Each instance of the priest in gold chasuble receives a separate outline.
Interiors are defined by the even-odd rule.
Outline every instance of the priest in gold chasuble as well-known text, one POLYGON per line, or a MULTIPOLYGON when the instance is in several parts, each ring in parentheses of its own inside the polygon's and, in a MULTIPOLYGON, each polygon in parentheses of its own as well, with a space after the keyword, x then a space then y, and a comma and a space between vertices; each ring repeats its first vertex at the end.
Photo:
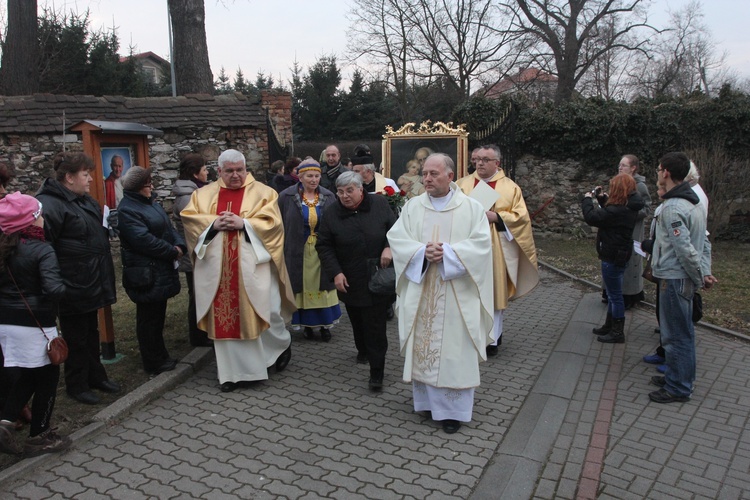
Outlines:
POLYGON ((441 422, 447 433, 457 432, 463 422, 471 421, 475 388, 480 385, 479 362, 486 360, 485 348, 492 340, 492 279, 487 271, 491 268, 490 230, 481 204, 463 194, 453 182, 453 161, 446 155, 437 152, 427 158, 423 167, 423 182, 426 192, 412 199, 403 207, 400 217, 388 233, 396 274, 397 304, 401 353, 405 360, 402 379, 413 384, 414 411, 430 411, 433 419, 441 422))
POLYGON ((187 242, 194 268, 196 311, 199 325, 214 341, 220 383, 223 391, 232 391, 238 383, 268 378, 267 368, 275 364, 278 371, 283 369, 291 356, 291 337, 285 326, 296 307, 283 256, 284 236, 276 191, 256 181, 246 170, 245 157, 238 151, 229 149, 219 156, 219 180, 194 192, 189 203, 181 213, 187 242))
POLYGON ((476 152, 477 162, 475 172, 455 182, 465 194, 470 195, 479 182, 484 182, 498 194, 495 204, 486 214, 491 230, 493 261, 494 295, 494 340, 487 350, 487 354, 491 356, 496 355, 503 331, 503 312, 507 307, 509 301, 529 293, 539 283, 536 248, 533 238, 531 220, 520 187, 505 175, 500 167, 501 157, 500 149, 494 145, 483 146, 476 152))

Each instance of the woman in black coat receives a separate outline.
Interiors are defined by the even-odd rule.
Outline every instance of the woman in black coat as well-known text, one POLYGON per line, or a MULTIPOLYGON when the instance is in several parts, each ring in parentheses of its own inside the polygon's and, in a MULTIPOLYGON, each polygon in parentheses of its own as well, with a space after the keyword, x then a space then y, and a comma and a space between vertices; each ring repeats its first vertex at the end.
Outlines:
POLYGON ((596 243, 597 253, 601 262, 602 276, 608 298, 607 320, 602 327, 593 329, 593 333, 598 335, 598 341, 606 343, 621 343, 625 342, 624 331, 625 311, 623 293, 623 276, 633 251, 633 230, 644 202, 636 190, 636 183, 632 176, 623 173, 616 176, 610 180, 610 194, 601 193, 601 186, 593 192, 587 193, 582 201, 582 207, 584 218, 587 224, 598 228, 596 243), (593 196, 597 196, 599 206, 594 206, 593 196))
POLYGON ((41 203, 35 198, 16 192, 0 200, 0 321, 0 339, 5 355, 3 371, 9 373, 8 379, 15 381, 9 389, 9 394, 1 409, 0 422, 0 451, 15 454, 19 452, 12 439, 13 423, 19 416, 24 405, 33 395, 32 416, 29 435, 23 451, 30 456, 64 450, 71 444, 71 439, 57 435, 49 424, 55 404, 57 384, 59 379, 59 366, 51 364, 46 349, 47 341, 57 336, 56 320, 57 300, 66 292, 54 251, 45 241, 41 203))
POLYGON ((109 380, 100 359, 100 346, 97 310, 116 302, 114 268, 111 255, 108 231, 102 225, 102 212, 98 203, 88 194, 92 180, 90 173, 94 168, 93 160, 83 153, 58 153, 53 162, 56 177, 45 180, 36 196, 43 204, 45 211, 45 236, 55 250, 67 292, 60 302, 59 319, 61 332, 69 347, 69 355, 64 367, 64 373, 67 393, 74 399, 85 404, 96 404, 101 400, 91 389, 112 393, 120 392, 120 385, 109 380))
POLYGON ((123 285, 130 299, 136 303, 136 331, 144 369, 148 373, 157 374, 174 369, 177 361, 169 357, 164 341, 163 332, 168 299, 180 293, 180 284, 176 263, 187 250, 184 240, 172 225, 166 211, 153 199, 151 170, 133 165, 123 177, 123 198, 118 207, 118 226, 120 233, 123 270, 123 285))
POLYGON ((348 171, 341 174, 336 181, 338 201, 326 209, 318 234, 317 248, 324 275, 333 281, 341 301, 345 304, 352 326, 359 362, 370 361, 370 390, 382 389, 386 350, 387 346, 385 309, 393 300, 392 295, 377 295, 370 293, 368 286, 371 270, 367 260, 375 260, 384 268, 391 265, 392 258, 386 234, 395 222, 396 218, 385 198, 379 195, 369 195, 363 191, 362 179, 357 173, 348 171))

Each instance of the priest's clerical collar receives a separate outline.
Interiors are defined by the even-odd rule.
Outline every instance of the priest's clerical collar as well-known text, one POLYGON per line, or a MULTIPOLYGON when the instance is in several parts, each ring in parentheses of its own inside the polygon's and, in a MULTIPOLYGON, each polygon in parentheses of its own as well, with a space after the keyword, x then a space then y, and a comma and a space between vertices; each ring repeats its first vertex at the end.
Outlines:
POLYGON ((452 198, 454 191, 451 187, 448 193, 441 197, 434 197, 428 194, 428 196, 434 208, 438 210, 442 210, 448 203, 452 198))
POLYGON ((372 193, 375 192, 375 183, 376 179, 373 177, 372 181, 369 183, 365 183, 363 182, 364 191, 368 193, 372 193))

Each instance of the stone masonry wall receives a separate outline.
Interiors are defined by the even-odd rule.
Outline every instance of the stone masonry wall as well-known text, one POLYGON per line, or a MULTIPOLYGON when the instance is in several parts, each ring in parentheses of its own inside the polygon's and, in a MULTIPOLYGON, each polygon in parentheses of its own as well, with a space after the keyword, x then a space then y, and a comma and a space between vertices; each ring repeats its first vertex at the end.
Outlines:
MULTIPOLYGON (((235 148, 245 155, 249 169, 257 179, 263 179, 268 164, 267 137, 266 130, 233 128, 227 129, 207 126, 202 128, 185 128, 167 131, 162 137, 149 137, 150 166, 154 169, 153 179, 157 196, 167 210, 170 211, 173 198, 171 194, 172 187, 179 175, 179 161, 183 155, 192 152, 202 154, 214 176, 218 157, 224 149, 235 148)), ((53 175, 52 161, 54 156, 63 149, 63 135, 18 135, 0 136, 0 161, 7 162, 13 166, 16 176, 10 183, 9 191, 21 191, 28 194, 33 194, 45 179, 53 175)), ((82 139, 75 134, 65 134, 65 146, 68 151, 83 151, 82 139)))
MULTIPOLYGON (((606 189, 609 180, 613 174, 584 170, 579 163, 572 160, 563 162, 548 160, 527 155, 518 160, 516 167, 516 181, 522 190, 528 210, 531 216, 535 232, 547 235, 563 235, 581 237, 595 234, 591 227, 587 225, 583 219, 580 202, 584 194, 601 184, 606 189)), ((650 191, 656 190, 649 186, 650 191)))

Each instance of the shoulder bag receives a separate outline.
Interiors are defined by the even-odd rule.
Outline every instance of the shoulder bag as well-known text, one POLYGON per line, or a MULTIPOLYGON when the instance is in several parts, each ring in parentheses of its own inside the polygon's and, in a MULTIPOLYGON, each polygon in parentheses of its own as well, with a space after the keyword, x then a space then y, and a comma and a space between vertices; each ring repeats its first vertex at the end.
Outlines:
POLYGON ((47 353, 52 365, 59 365, 65 362, 68 356, 68 346, 64 339, 60 336, 50 339, 47 335, 31 309, 21 290, 13 276, 9 268, 6 268, 26 307, 47 341, 47 353))

